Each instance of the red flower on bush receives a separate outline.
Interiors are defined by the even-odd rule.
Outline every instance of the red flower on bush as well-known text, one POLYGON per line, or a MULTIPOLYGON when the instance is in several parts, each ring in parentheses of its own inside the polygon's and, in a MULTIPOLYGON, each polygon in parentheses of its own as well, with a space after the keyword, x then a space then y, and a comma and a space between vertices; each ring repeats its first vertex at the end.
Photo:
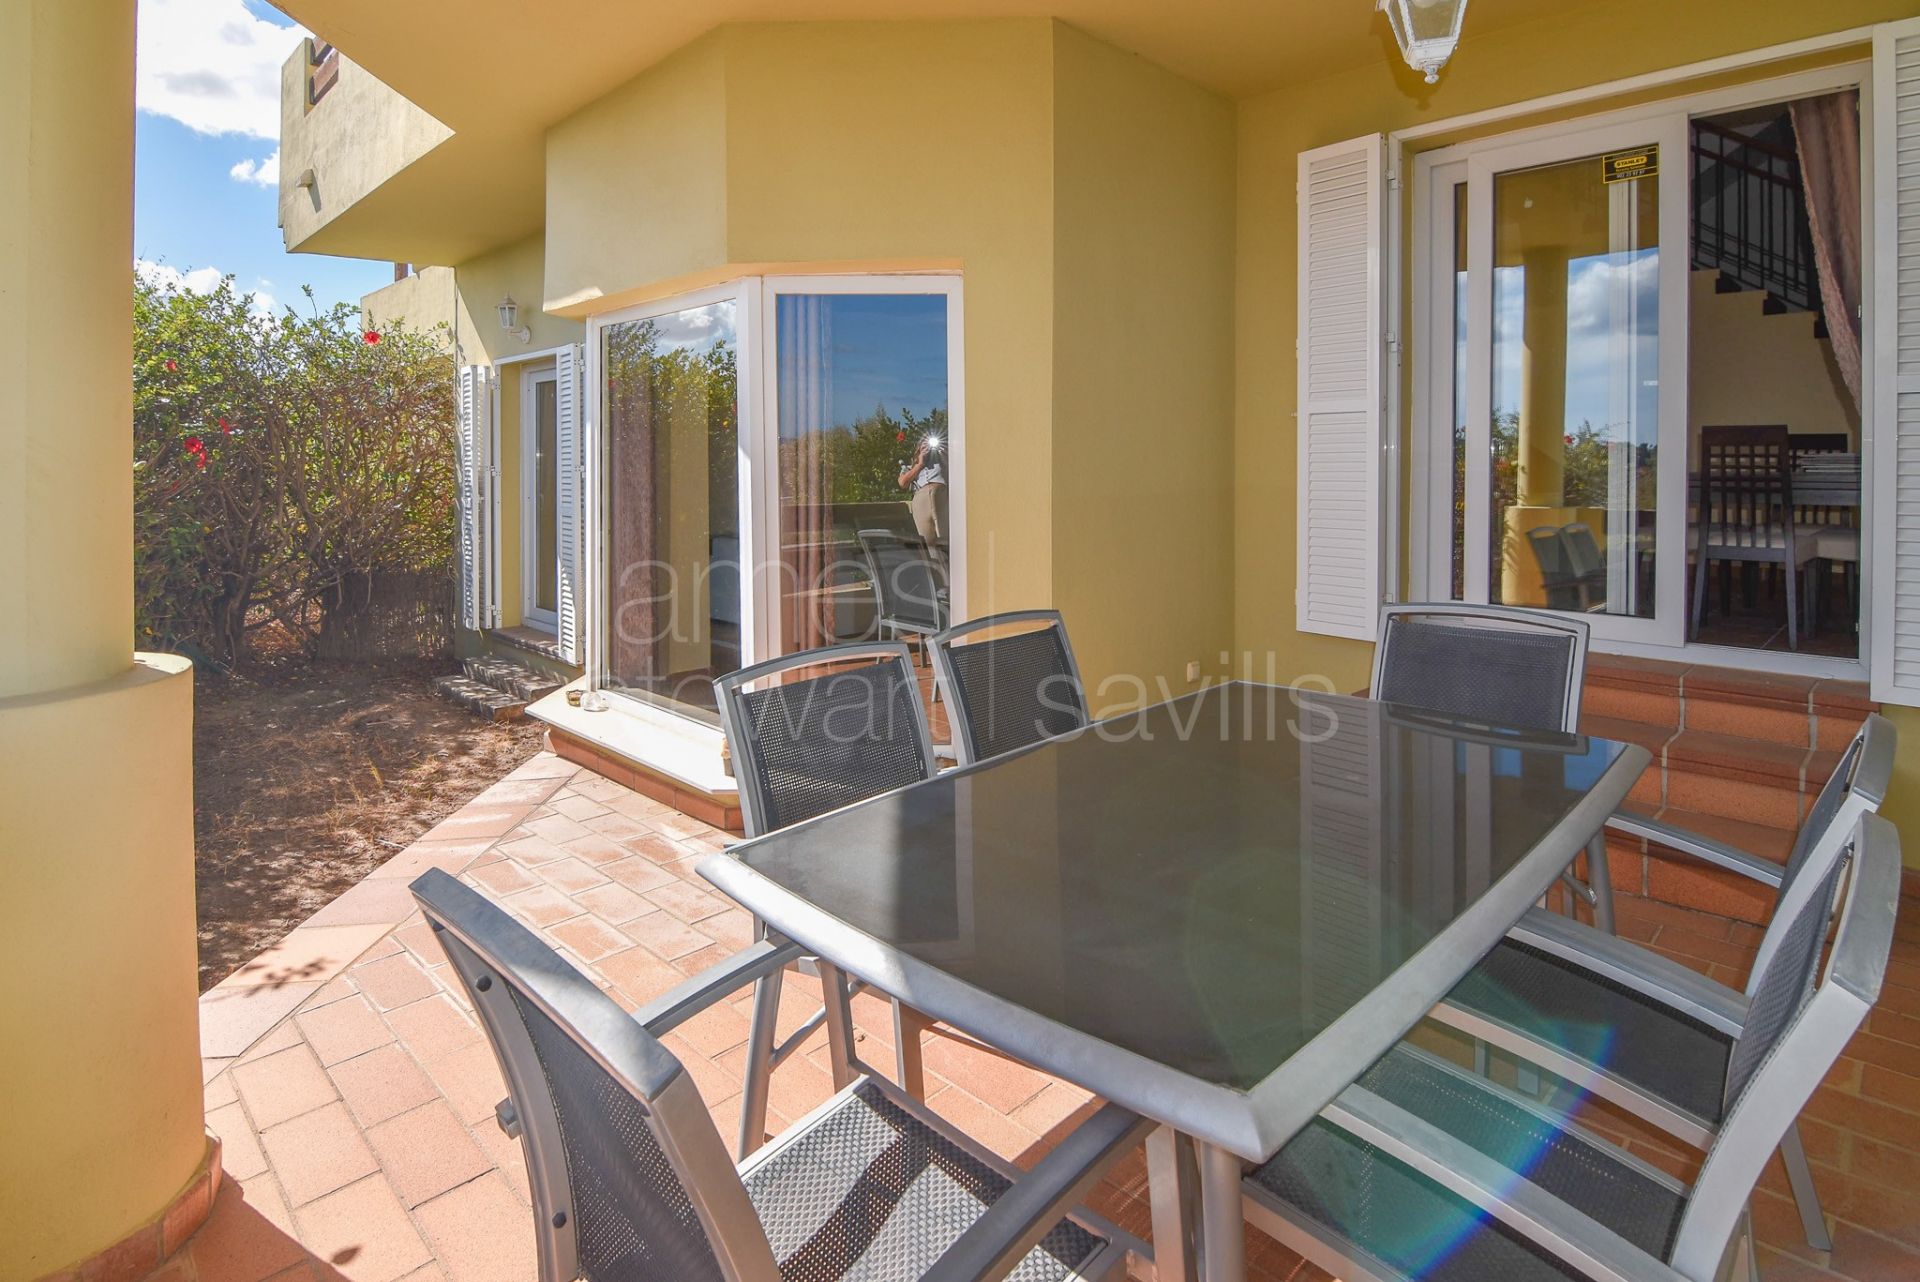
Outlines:
POLYGON ((366 344, 371 345, 375 345, 379 343, 381 338, 380 333, 370 330, 364 333, 363 337, 366 344))
POLYGON ((199 436, 189 436, 184 442, 184 447, 188 453, 197 455, 205 453, 205 444, 199 436))
POLYGON ((1564 443, 1568 445, 1574 444, 1575 439, 1573 435, 1569 434, 1564 436, 1564 443))
POLYGON ((193 454, 193 458, 198 470, 205 471, 208 465, 208 461, 204 452, 193 454))
POLYGON ((906 435, 904 431, 896 431, 896 443, 900 443, 905 441, 906 435))
POLYGON ((169 358, 164 361, 164 366, 167 372, 172 373, 177 372, 178 368, 176 360, 169 358))
POLYGON ((233 428, 229 421, 222 417, 217 418, 218 425, 223 434, 231 435, 233 428))

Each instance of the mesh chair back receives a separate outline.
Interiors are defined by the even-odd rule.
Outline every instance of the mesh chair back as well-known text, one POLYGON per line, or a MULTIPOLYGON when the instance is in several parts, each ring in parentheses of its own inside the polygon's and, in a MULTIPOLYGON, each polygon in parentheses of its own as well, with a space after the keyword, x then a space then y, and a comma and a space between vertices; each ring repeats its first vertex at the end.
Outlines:
POLYGON ((1851 791, 1854 776, 1859 764, 1866 731, 1864 726, 1862 732, 1853 739, 1813 802, 1797 834, 1784 869, 1781 890, 1783 894, 1792 886, 1820 840, 1839 819, 1842 806, 1851 791))
POLYGON ((1562 530, 1551 526, 1539 526, 1526 531, 1525 536, 1537 563, 1549 608, 1559 610, 1577 610, 1581 608, 1580 595, 1571 559, 1562 530))
POLYGON ((1775 948, 1749 983, 1749 1007, 1746 1022, 1730 1053, 1726 1089, 1726 1110, 1729 1114, 1757 1067, 1771 1051, 1813 991, 1819 963, 1841 878, 1852 853, 1847 850, 1827 868, 1814 888, 1784 919, 1777 914, 1769 930, 1781 932, 1775 948))
POLYGON ((1061 617, 1055 611, 1023 611, 973 620, 935 636, 932 643, 936 672, 954 719, 956 751, 962 765, 986 759, 1086 726, 1089 717, 1084 690, 1061 617))
POLYGON ((934 759, 911 657, 903 643, 822 647, 734 673, 715 682, 723 726, 731 749, 747 835, 758 836, 934 776, 934 759))
POLYGON ((1412 605, 1385 608, 1371 694, 1374 699, 1417 707, 1476 722, 1529 729, 1572 732, 1576 729, 1588 631, 1587 623, 1492 607, 1412 605))
POLYGON ((889 626, 931 633, 947 627, 945 575, 921 540, 878 529, 863 529, 857 532, 872 580, 880 622, 889 626))
POLYGON ((708 1225, 721 1224, 729 1238, 766 1239, 750 1211, 739 1219, 747 1197, 696 1092, 675 1057, 592 982, 518 922, 458 879, 435 869, 413 882, 412 890, 481 1018, 504 1074, 524 1141, 539 1234, 542 1282, 720 1281, 725 1276, 708 1225), (722 1200, 708 1201, 699 1183, 729 1181, 722 1200), (685 1166, 704 1155, 713 1159, 696 1180, 685 1166))
POLYGON ((1726 1119, 1708 1151, 1691 1195, 1670 1262, 1685 1277, 1713 1277, 1762 1172, 1792 1122, 1830 1070, 1879 997, 1892 945, 1901 877, 1900 842, 1891 824, 1876 815, 1863 815, 1848 835, 1843 857, 1821 876, 1819 886, 1792 909, 1788 940, 1755 986, 1746 1025, 1729 1064, 1726 1119), (1824 974, 1819 967, 1832 900, 1844 875, 1850 882, 1824 974))

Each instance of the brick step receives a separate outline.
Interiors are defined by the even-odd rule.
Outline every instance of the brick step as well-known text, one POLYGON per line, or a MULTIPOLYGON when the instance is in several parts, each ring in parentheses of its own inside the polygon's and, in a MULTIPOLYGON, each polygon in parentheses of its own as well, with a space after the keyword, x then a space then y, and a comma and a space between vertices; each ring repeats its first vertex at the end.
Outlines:
POLYGON ((461 674, 448 674, 435 679, 434 685, 436 693, 484 718, 495 721, 517 720, 522 716, 528 701, 501 691, 488 684, 472 680, 461 674))
MULTIPOLYGON (((1669 848, 1611 831, 1607 836, 1610 869, 1616 893, 1638 895, 1747 922, 1763 923, 1771 917, 1774 891, 1737 874, 1707 864, 1669 848)), ((1797 835, 1798 825, 1778 825, 1671 807, 1656 812, 1643 805, 1630 808, 1657 816, 1661 821, 1732 846, 1751 854, 1783 865, 1797 835)))
POLYGON ((562 682, 557 678, 510 659, 493 656, 477 656, 463 659, 463 670, 467 680, 490 687, 523 703, 530 703, 558 689, 562 682))
POLYGON ((1671 730, 1695 730, 1763 742, 1831 750, 1844 747, 1868 712, 1876 710, 1863 683, 1705 667, 1598 654, 1589 660, 1582 705, 1584 714, 1671 730))

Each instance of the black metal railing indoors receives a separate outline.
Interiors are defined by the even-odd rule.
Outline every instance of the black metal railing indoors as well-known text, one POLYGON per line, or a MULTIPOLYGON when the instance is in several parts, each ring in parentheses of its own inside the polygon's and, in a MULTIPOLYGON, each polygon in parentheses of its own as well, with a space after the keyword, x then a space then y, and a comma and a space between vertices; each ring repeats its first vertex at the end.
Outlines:
POLYGON ((1693 267, 1717 270, 1730 287, 1761 290, 1785 310, 1820 311, 1820 297, 1798 156, 1793 149, 1703 121, 1695 121, 1692 128, 1693 198, 1693 267))

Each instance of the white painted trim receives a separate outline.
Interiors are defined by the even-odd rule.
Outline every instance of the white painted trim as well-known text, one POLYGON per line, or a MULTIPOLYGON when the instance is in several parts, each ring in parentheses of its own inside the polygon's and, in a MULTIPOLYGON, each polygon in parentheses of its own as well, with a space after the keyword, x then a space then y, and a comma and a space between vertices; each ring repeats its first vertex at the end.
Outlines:
MULTIPOLYGON (((942 295, 947 299, 948 455, 949 557, 950 619, 956 623, 967 619, 967 530, 965 444, 964 281, 958 272, 792 275, 761 277, 763 335, 761 365, 766 392, 760 446, 767 458, 777 457, 778 426, 776 304, 778 295, 942 295)), ((778 593, 778 575, 769 575, 763 589, 770 598, 762 604, 769 623, 765 658, 780 653, 778 593)), ((768 468, 761 498, 766 512, 777 515, 779 508, 777 469, 768 468)), ((771 565, 774 560, 756 560, 756 565, 771 565)), ((767 550, 770 559, 777 550, 770 545, 767 550)))
POLYGON ((494 359, 490 363, 496 369, 504 366, 521 364, 538 361, 555 359, 568 345, 561 345, 494 359))
MULTIPOLYGON (((1402 414, 1401 374, 1406 361, 1408 319, 1401 282, 1404 278, 1403 239, 1405 174, 1403 146, 1397 138, 1389 137, 1385 144, 1385 215, 1382 251, 1384 259, 1381 279, 1385 333, 1382 374, 1384 382, 1383 421, 1380 431, 1385 479, 1383 510, 1385 520, 1382 594, 1384 603, 1397 603, 1406 599, 1402 589, 1403 567, 1401 510, 1403 505, 1402 414)), ((1422 506, 1417 496, 1412 503, 1416 510, 1422 506)))
POLYGON ((1605 100, 1649 89, 1654 89, 1807 56, 1839 48, 1870 45, 1874 37, 1874 26, 1852 28, 1800 40, 1673 67, 1418 125, 1396 131, 1392 136, 1409 143, 1513 119, 1605 100))
MULTIPOLYGON (((538 517, 535 478, 536 430, 535 387, 541 383, 555 383, 557 395, 557 370, 552 367, 525 371, 520 378, 520 407, 518 423, 520 442, 519 486, 521 500, 520 535, 521 618, 524 625, 541 627, 558 635, 558 614, 535 605, 537 586, 538 517)), ((565 481, 556 474, 556 486, 565 481)))

